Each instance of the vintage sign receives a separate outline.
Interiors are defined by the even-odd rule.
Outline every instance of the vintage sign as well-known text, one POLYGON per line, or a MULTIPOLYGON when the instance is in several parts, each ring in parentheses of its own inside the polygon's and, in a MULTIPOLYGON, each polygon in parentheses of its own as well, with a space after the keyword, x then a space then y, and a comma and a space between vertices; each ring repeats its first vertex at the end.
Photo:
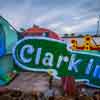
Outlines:
POLYGON ((57 40, 43 37, 27 37, 23 39, 18 41, 16 45, 13 50, 13 58, 16 64, 21 68, 25 70, 32 71, 42 71, 46 72, 50 69, 52 70, 55 77, 58 78, 62 77, 63 76, 74 76, 76 80, 81 80, 87 82, 84 84, 92 85, 90 86, 99 87, 100 89, 100 52, 94 51, 73 51, 69 49, 67 44, 62 41, 57 40))

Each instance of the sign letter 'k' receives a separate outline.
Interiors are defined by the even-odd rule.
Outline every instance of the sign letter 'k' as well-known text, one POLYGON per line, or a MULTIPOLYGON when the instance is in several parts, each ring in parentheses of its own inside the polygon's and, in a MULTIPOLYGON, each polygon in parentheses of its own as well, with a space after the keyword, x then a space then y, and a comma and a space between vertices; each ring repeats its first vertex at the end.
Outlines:
POLYGON ((76 60, 75 62, 75 59, 76 55, 74 54, 72 54, 68 68, 69 71, 75 70, 73 71, 78 72, 77 65, 81 63, 82 61, 82 59, 76 60))

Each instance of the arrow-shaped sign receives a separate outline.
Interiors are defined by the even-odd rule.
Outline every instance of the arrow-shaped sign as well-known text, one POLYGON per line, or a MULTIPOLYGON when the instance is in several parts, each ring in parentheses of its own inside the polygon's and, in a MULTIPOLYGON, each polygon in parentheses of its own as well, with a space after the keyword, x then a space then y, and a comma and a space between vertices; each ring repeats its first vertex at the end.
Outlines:
POLYGON ((86 81, 86 84, 96 87, 100 88, 100 53, 96 51, 73 51, 69 49, 65 42, 53 39, 42 37, 27 37, 23 39, 18 41, 16 45, 13 50, 13 58, 16 64, 21 68, 25 70, 32 71, 42 71, 47 72, 50 68, 57 79, 63 76, 74 76, 76 80, 79 80, 86 81))

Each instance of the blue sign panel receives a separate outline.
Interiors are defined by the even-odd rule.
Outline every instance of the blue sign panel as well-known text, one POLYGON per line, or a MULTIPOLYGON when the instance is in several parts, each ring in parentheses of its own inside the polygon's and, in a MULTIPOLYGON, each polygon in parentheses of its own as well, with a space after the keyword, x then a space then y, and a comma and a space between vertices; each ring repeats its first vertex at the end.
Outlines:
POLYGON ((2 28, 0 24, 0 56, 3 56, 5 53, 5 35, 3 31, 2 32, 2 28))

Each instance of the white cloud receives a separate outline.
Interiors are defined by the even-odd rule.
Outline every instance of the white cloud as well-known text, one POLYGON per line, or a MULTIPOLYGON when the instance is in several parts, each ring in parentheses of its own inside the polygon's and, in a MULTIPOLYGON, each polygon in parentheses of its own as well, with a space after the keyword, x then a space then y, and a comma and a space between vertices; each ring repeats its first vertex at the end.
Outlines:
POLYGON ((61 30, 66 33, 69 32, 78 32, 85 31, 86 28, 87 30, 87 28, 92 26, 96 24, 98 19, 94 17, 94 18, 84 20, 79 23, 80 24, 69 26, 63 26, 62 25, 61 30))
POLYGON ((63 24, 63 20, 62 22, 60 21, 56 22, 55 22, 48 25, 48 28, 53 28, 54 29, 59 27, 63 24))
POLYGON ((51 20, 51 21, 61 15, 63 12, 59 10, 50 10, 46 13, 40 15, 42 16, 39 16, 39 17, 35 19, 34 23, 41 25, 42 24, 51 20))

